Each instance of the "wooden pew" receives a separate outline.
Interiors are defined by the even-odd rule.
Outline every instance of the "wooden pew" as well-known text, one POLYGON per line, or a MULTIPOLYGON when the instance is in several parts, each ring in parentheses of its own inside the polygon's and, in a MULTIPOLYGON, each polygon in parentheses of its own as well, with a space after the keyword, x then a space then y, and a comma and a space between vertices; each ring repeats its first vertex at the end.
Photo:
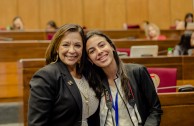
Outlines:
POLYGON ((194 123, 193 117, 194 109, 194 92, 188 92, 186 93, 165 93, 159 94, 159 96, 163 111, 164 112, 161 121, 161 126, 192 126, 194 123))
MULTIPOLYGON (((0 31, 0 39, 1 37, 3 38, 6 40, 46 40, 48 39, 48 35, 52 33, 53 34, 56 32, 47 32, 44 30, 31 30, 17 31, 13 31, 9 30, 11 31, 0 31), (9 38, 9 39, 5 39, 7 38, 9 38)), ((100 30, 107 35, 112 39, 131 38, 129 39, 141 38, 145 38, 145 34, 143 30, 137 29, 133 29, 129 30, 100 30)), ((161 34, 165 35, 167 38, 172 39, 179 39, 181 34, 185 31, 183 30, 161 30, 161 34)), ((86 33, 91 30, 85 30, 86 33)))
POLYGON ((15 100, 19 100, 22 96, 22 95, 20 92, 18 76, 17 61, 22 58, 43 58, 45 54, 46 49, 49 43, 49 41, 39 41, 35 40, 37 41, 24 41, 4 42, 0 42, 0 86, 1 89, 0 94, 0 101, 4 101, 11 100, 11 101, 15 100))
POLYGON ((47 40, 48 38, 48 34, 54 33, 53 34, 55 33, 53 32, 47 32, 44 30, 25 30, 23 31, 0 31, 0 37, 4 37, 4 40, 8 40, 6 41, 13 40, 47 40))
MULTIPOLYGON (((194 92, 192 93, 171 93, 159 94, 159 96, 164 113, 162 117, 161 124, 161 126, 175 126, 173 125, 180 126, 185 125, 185 126, 194 124, 193 116, 192 116, 194 112, 194 92)), ((18 62, 19 68, 21 79, 21 84, 23 87, 23 114, 24 126, 27 126, 27 114, 28 108, 29 88, 29 82, 34 73, 40 68, 44 66, 45 64, 45 59, 23 59, 18 62)))
POLYGON ((147 67, 162 67, 173 68, 177 68, 177 84, 178 86, 188 84, 194 85, 194 67, 193 69, 194 63, 194 56, 173 56, 169 57, 165 56, 159 56, 157 57, 150 57, 132 58, 122 58, 123 62, 128 63, 137 63, 145 65, 147 67))
MULTIPOLYGON (((100 30, 107 35, 112 39, 131 38, 129 39, 138 38, 145 38, 145 32, 143 30, 137 29, 132 29, 128 30, 100 30)), ((179 39, 182 34, 183 34, 184 30, 161 30, 161 34, 166 36, 169 39, 179 39)))
POLYGON ((117 48, 130 48, 131 46, 138 45, 136 46, 141 45, 157 45, 159 46, 159 50, 158 55, 167 55, 167 49, 170 48, 174 48, 176 44, 177 45, 179 42, 179 40, 177 39, 160 40, 155 41, 154 39, 153 41, 147 40, 125 40, 127 39, 123 40, 115 40, 117 39, 113 40, 114 43, 117 48))
MULTIPOLYGON (((21 97, 21 94, 19 94, 18 84, 18 80, 17 67, 16 63, 19 59, 24 58, 43 58, 45 54, 46 49, 50 41, 46 40, 29 40, 21 41, 23 40, 18 41, 6 42, 1 41, 0 44, 0 51, 3 53, 0 53, 0 71, 1 69, 0 76, 0 86, 3 90, 0 94, 0 100, 4 98, 16 98, 21 97)), ((180 84, 183 84, 182 79, 182 73, 183 71, 181 65, 183 60, 179 57, 171 58, 167 57, 161 58, 163 57, 159 57, 157 58, 151 58, 150 62, 145 62, 148 61, 140 58, 129 59, 131 60, 129 61, 136 60, 132 62, 136 62, 142 64, 148 64, 151 66, 161 66, 174 67, 178 68, 178 79, 180 82, 180 84)), ((115 46, 124 47, 130 47, 130 46, 142 43, 143 44, 147 43, 147 41, 137 41, 137 43, 134 41, 127 41, 121 42, 123 41, 117 41, 115 46)), ((163 40, 160 44, 165 43, 163 40)), ((152 42, 158 43, 160 43, 156 41, 152 42)), ((148 43, 150 43, 149 40, 148 43)), ((162 44, 165 45, 167 44, 162 44)))
POLYGON ((24 126, 28 126, 27 121, 28 102, 29 94, 29 82, 34 73, 39 69, 45 65, 45 59, 23 59, 18 62, 19 74, 20 72, 19 77, 19 84, 22 90, 19 91, 22 93, 23 99, 23 107, 22 109, 24 126))

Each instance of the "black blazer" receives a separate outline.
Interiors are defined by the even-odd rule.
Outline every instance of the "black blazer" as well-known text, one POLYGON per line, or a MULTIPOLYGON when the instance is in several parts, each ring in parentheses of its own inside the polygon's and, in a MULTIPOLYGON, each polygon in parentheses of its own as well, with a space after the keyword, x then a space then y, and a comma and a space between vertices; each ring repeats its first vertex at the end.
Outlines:
MULTIPOLYGON (((160 125, 161 117, 163 113, 162 108, 161 110, 161 105, 152 80, 145 66, 137 64, 133 64, 129 63, 124 65, 128 78, 129 78, 129 82, 133 92, 134 96, 134 100, 137 106, 142 122, 143 123, 139 125, 148 126, 158 126, 160 125)), ((103 81, 103 83, 104 87, 110 91, 110 89, 108 86, 108 80, 105 78, 103 81)), ((107 122, 104 122, 101 124, 105 123, 107 122)), ((130 100, 129 103, 131 103, 130 100)))
POLYGON ((136 104, 142 120, 142 125, 147 126, 158 126, 160 125, 161 117, 163 113, 160 102, 159 98, 155 90, 155 88, 152 80, 149 73, 148 72, 146 67, 142 65, 136 64, 132 64, 128 63, 130 64, 125 64, 125 68, 127 72, 127 76, 129 77, 130 83, 131 86, 135 97, 136 104))
MULTIPOLYGON (((82 114, 82 101, 80 93, 78 88, 75 82, 65 65, 60 61, 57 62, 53 64, 50 64, 42 68, 35 73, 30 82, 30 90, 28 118, 28 125, 31 126, 81 126, 82 114)), ((99 115, 97 110, 96 113, 93 115, 88 119, 89 125, 90 126, 99 126, 99 115)))

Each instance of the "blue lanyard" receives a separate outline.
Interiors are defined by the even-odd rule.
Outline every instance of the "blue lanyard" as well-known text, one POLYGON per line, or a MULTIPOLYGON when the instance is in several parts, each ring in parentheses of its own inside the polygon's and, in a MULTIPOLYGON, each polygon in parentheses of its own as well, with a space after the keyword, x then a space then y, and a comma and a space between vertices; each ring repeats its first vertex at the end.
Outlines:
MULTIPOLYGON (((113 102, 112 106, 115 111, 115 116, 116 126, 118 126, 119 118, 118 105, 118 93, 117 91, 115 99, 115 103, 113 102)), ((113 123, 114 123, 114 122, 113 121, 113 123)))

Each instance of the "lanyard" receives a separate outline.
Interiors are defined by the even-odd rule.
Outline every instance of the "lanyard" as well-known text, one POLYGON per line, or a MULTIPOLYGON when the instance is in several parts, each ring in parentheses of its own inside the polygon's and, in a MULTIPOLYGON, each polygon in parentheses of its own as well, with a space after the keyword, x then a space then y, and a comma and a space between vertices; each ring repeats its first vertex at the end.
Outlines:
MULTIPOLYGON (((116 126, 118 126, 119 119, 119 115, 118 104, 118 93, 117 91, 115 99, 115 103, 113 102, 112 106, 115 111, 115 116, 116 126)), ((114 123, 114 122, 113 121, 113 123, 114 123)))

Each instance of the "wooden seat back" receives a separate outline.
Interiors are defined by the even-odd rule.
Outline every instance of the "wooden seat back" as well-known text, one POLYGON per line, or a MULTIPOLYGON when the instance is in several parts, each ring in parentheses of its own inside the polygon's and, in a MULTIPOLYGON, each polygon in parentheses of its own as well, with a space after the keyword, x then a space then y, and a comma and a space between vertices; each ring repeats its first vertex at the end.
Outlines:
MULTIPOLYGON (((184 93, 177 92, 175 93, 165 93, 159 94, 159 98, 164 112, 162 116, 161 125, 162 126, 181 126, 186 125, 184 126, 189 126, 194 124, 193 116, 194 110, 194 92, 184 93)), ((20 75, 21 81, 23 88, 23 114, 24 126, 27 126, 27 118, 28 106, 29 88, 29 82, 34 73, 39 69, 44 66, 45 66, 45 59, 23 59, 19 61, 20 75)))

